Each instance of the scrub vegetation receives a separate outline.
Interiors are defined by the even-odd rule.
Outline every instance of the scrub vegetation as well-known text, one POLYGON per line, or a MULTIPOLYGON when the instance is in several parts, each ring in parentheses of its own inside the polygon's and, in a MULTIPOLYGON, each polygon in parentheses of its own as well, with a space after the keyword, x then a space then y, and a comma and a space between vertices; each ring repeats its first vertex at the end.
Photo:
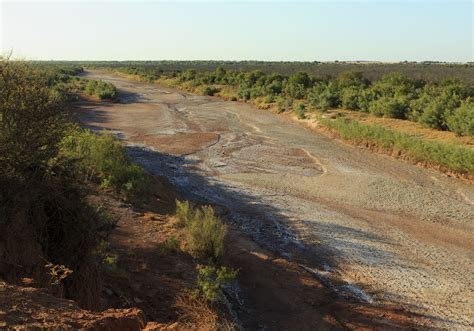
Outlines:
MULTIPOLYGON (((88 81, 76 76, 83 68, 64 65, 45 65, 2 59, 0 63, 0 279, 13 283, 30 276, 37 286, 45 288, 54 295, 75 300, 83 309, 103 309, 103 279, 123 279, 129 277, 123 266, 120 255, 109 246, 108 237, 121 217, 96 202, 109 199, 121 201, 131 208, 152 208, 158 203, 173 209, 163 182, 146 172, 128 157, 124 146, 113 136, 104 132, 97 134, 89 130, 79 128, 69 117, 70 101, 76 100, 83 93, 94 95, 101 99, 115 98, 116 90, 112 84, 99 81, 88 81)), ((196 283, 182 287, 180 296, 194 305, 179 308, 184 317, 206 309, 206 316, 196 316, 194 323, 204 323, 211 317, 220 326, 224 288, 236 279, 237 271, 220 265, 227 227, 215 214, 210 205, 192 209, 187 202, 177 202, 177 209, 183 224, 177 228, 161 226, 163 240, 156 248, 156 256, 176 261, 166 264, 171 270, 173 263, 182 268, 184 264, 196 283), (186 249, 181 252, 179 235, 184 232, 186 249)), ((176 309, 170 305, 169 310, 176 309)))
POLYGON ((91 192, 91 185, 100 184, 101 188, 127 200, 146 201, 164 195, 164 188, 159 182, 130 161, 123 146, 111 135, 97 135, 87 130, 80 129, 69 119, 67 101, 72 100, 73 86, 77 87, 79 80, 71 75, 82 72, 81 68, 62 66, 40 66, 29 63, 1 59, 0 67, 0 278, 14 282, 18 279, 33 275, 38 284, 47 287, 55 286, 60 289, 61 295, 77 300, 84 308, 96 309, 100 303, 100 270, 105 259, 101 256, 102 234, 98 233, 107 221, 102 210, 89 203, 87 197, 91 192), (59 282, 54 279, 55 275, 51 270, 71 270, 59 282))
POLYGON ((144 199, 151 194, 153 188, 148 174, 145 173, 142 168, 132 163, 128 156, 126 155, 123 147, 114 136, 105 133, 99 136, 88 130, 76 129, 64 137, 61 143, 61 151, 63 155, 76 162, 76 166, 84 180, 91 180, 99 183, 102 188, 107 189, 111 189, 118 194, 124 194, 128 197, 135 197, 144 199))
POLYGON ((85 84, 84 91, 86 94, 95 96, 102 100, 105 99, 115 99, 117 93, 116 89, 114 85, 108 82, 102 81, 90 80, 85 84))
MULTIPOLYGON (((68 120, 64 103, 67 98, 60 85, 68 81, 64 68, 56 70, 40 68, 21 62, 11 62, 3 59, 0 63, 0 228, 0 277, 8 281, 14 281, 19 278, 36 274, 38 283, 45 282, 48 287, 48 274, 44 268, 45 262, 74 271, 63 282, 65 296, 78 299, 87 308, 95 308, 94 302, 98 302, 98 280, 96 276, 98 265, 93 254, 97 241, 96 225, 100 221, 99 216, 85 200, 86 190, 85 184, 76 174, 76 163, 61 152, 61 143, 73 126, 68 120)), ((69 68, 66 72, 76 72, 75 68, 69 68)))
MULTIPOLYGON (((380 75, 375 79, 369 79, 364 73, 364 65, 357 66, 361 71, 344 71, 334 76, 316 76, 303 71, 287 75, 279 74, 277 65, 275 72, 267 73, 261 70, 246 71, 242 70, 229 70, 219 67, 213 71, 198 71, 194 69, 183 71, 169 71, 148 65, 116 67, 109 64, 115 70, 122 73, 137 76, 144 80, 166 82, 171 85, 193 88, 206 95, 226 94, 230 91, 224 87, 231 87, 235 98, 246 101, 259 98, 267 104, 277 103, 281 109, 290 109, 288 99, 300 101, 295 109, 300 115, 305 104, 320 111, 337 108, 341 108, 368 113, 375 116, 411 120, 435 129, 452 131, 459 135, 474 135, 473 108, 474 88, 465 74, 474 74, 474 65, 447 67, 457 69, 462 75, 453 69, 453 79, 441 79, 442 75, 432 80, 417 77, 429 77, 433 76, 429 66, 420 64, 416 75, 411 70, 409 75, 395 71, 380 75)), ((393 69, 405 68, 401 63, 393 69)), ((410 68, 418 68, 416 64, 411 64, 410 68)), ((378 65, 369 65, 374 69, 378 65)), ((442 65, 431 64, 437 67, 442 65)))
POLYGON ((196 257, 208 259, 216 261, 220 258, 223 252, 224 244, 224 238, 227 232, 227 227, 220 219, 215 216, 214 211, 211 206, 205 206, 198 208, 192 208, 189 202, 176 200, 176 215, 182 225, 186 231, 187 241, 190 252, 196 257))
MULTIPOLYGON (((441 131, 450 131, 460 137, 474 137, 474 85, 470 78, 474 75, 473 64, 451 65, 438 63, 360 64, 293 64, 281 63, 277 64, 263 63, 255 70, 257 62, 245 63, 239 62, 240 67, 236 71, 237 63, 222 63, 213 70, 209 70, 215 63, 196 62, 193 68, 190 63, 166 63, 151 63, 132 64, 108 63, 105 67, 126 75, 207 95, 216 95, 232 100, 251 102, 263 108, 271 108, 279 112, 293 111, 299 119, 305 119, 313 115, 320 119, 325 112, 341 109, 375 118, 380 117, 414 122, 424 127, 441 131), (306 67, 308 71, 297 71, 293 69, 306 67)), ((453 146, 443 141, 433 141, 427 138, 417 137, 391 129, 350 121, 324 119, 319 123, 338 132, 342 138, 359 143, 361 138, 371 145, 378 145, 378 149, 418 162, 463 174, 472 175, 472 148, 466 145, 453 146)), ((102 66, 99 62, 92 66, 102 66)))
POLYGON ((227 233, 227 226, 214 214, 214 210, 209 206, 204 206, 193 208, 189 201, 182 201, 176 200, 176 216, 185 233, 187 248, 192 255, 207 262, 207 265, 199 265, 197 269, 198 273, 197 278, 197 287, 196 294, 211 302, 220 302, 224 300, 224 296, 223 292, 224 288, 236 279, 238 271, 218 264, 223 253, 224 247, 224 239, 227 233))

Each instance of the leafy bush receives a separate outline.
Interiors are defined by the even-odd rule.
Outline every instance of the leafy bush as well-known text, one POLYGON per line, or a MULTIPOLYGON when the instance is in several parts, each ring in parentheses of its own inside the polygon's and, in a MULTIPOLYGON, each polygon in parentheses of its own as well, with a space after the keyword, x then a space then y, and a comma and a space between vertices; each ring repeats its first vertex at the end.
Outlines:
POLYGON ((77 161, 81 171, 87 179, 98 180, 103 188, 110 188, 114 190, 118 193, 124 193, 130 197, 145 197, 151 194, 151 190, 146 173, 137 165, 133 164, 125 152, 124 148, 114 136, 107 134, 99 136, 88 130, 73 130, 70 134, 65 137, 61 144, 62 154, 77 161))
POLYGON ((48 85, 48 74, 24 63, 4 61, 0 59, 0 176, 18 180, 27 181, 44 176, 49 168, 49 161, 57 155, 59 142, 62 138, 67 125, 64 109, 63 99, 57 90, 50 89, 48 85))
POLYGON ((289 76, 288 79, 287 84, 290 85, 299 85, 306 89, 307 88, 309 88, 312 84, 312 80, 308 73, 301 71, 289 76))
POLYGON ((226 285, 232 282, 237 278, 238 270, 234 270, 226 267, 204 266, 199 266, 198 269, 197 283, 198 287, 198 294, 203 296, 207 300, 214 302, 222 301, 224 297, 223 291, 226 285))
POLYGON ((206 206, 194 209, 189 206, 189 201, 181 202, 177 201, 176 215, 186 229, 187 243, 190 251, 194 256, 204 258, 210 258, 216 260, 221 256, 224 246, 224 238, 227 232, 227 226, 218 218, 214 214, 212 207, 206 206))
POLYGON ((265 103, 273 103, 275 101, 275 97, 272 95, 267 95, 265 98, 265 103))
POLYGON ((360 108, 359 103, 359 99, 362 92, 360 88, 351 86, 351 87, 344 88, 341 95, 341 106, 346 109, 353 110, 357 110, 360 108))
POLYGON ((308 100, 310 104, 319 109, 325 111, 330 108, 334 108, 340 106, 340 100, 339 91, 336 85, 331 83, 327 85, 323 83, 319 83, 314 86, 309 92, 308 96, 308 100))
POLYGON ((415 82, 407 77, 407 76, 397 72, 391 72, 391 73, 384 75, 381 80, 377 81, 372 88, 376 93, 378 95, 382 97, 390 97, 409 96, 413 94, 416 89, 415 82))
POLYGON ((306 108, 304 104, 302 103, 301 103, 296 107, 295 112, 299 120, 300 119, 304 119, 306 118, 305 111, 306 108))
POLYGON ((383 116, 384 117, 392 118, 405 119, 409 111, 409 107, 407 103, 403 99, 399 98, 389 97, 384 97, 372 102, 369 107, 369 112, 374 115, 379 117, 383 116))
POLYGON ((266 88, 266 92, 271 95, 277 95, 281 94, 283 90, 283 86, 281 81, 273 81, 267 85, 266 88))
POLYGON ((418 122, 428 127, 436 129, 446 129, 446 119, 445 115, 447 109, 447 105, 439 98, 435 98, 428 103, 425 107, 422 112, 418 117, 418 122))
POLYGON ((102 81, 93 80, 89 80, 85 86, 84 90, 86 94, 93 95, 101 99, 112 99, 116 98, 117 94, 117 91, 114 85, 108 82, 102 81))
POLYGON ((285 111, 290 110, 293 104, 293 99, 279 97, 277 101, 277 108, 280 113, 285 111))
POLYGON ((452 114, 447 117, 447 124, 450 130, 454 132, 459 136, 466 135, 474 135, 474 102, 470 100, 465 102, 458 108, 454 110, 452 114))
POLYGON ((292 98, 297 99, 304 99, 306 96, 306 89, 304 85, 302 84, 287 84, 285 88, 285 93, 292 98))
POLYGON ((176 210, 175 214, 180 223, 181 226, 184 226, 192 221, 194 214, 194 212, 190 205, 189 201, 185 200, 186 201, 181 201, 177 199, 175 200, 176 210))
POLYGON ((107 209, 104 205, 100 205, 95 208, 95 213, 97 217, 97 230, 100 231, 105 231, 110 230, 115 226, 118 221, 118 218, 114 217, 107 209))
POLYGON ((363 76, 362 72, 351 70, 353 71, 347 71, 340 73, 336 79, 336 84, 342 89, 351 87, 356 88, 362 88, 367 87, 370 83, 368 79, 363 76))

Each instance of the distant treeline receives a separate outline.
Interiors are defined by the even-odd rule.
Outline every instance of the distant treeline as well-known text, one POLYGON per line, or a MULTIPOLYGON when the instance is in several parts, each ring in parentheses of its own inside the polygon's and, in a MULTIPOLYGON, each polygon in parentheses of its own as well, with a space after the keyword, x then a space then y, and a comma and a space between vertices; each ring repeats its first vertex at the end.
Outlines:
POLYGON ((358 71, 370 80, 378 80, 384 75, 391 72, 398 72, 414 79, 421 79, 429 81, 441 81, 447 79, 458 79, 464 82, 474 84, 474 63, 461 64, 433 62, 409 62, 389 63, 367 62, 277 62, 255 61, 63 61, 50 62, 46 61, 38 63, 49 63, 75 65, 79 66, 108 68, 131 67, 146 69, 157 74, 165 72, 184 71, 191 69, 198 71, 213 71, 220 67, 227 70, 240 71, 249 71, 260 70, 265 73, 276 73, 284 75, 290 75, 302 71, 312 76, 323 78, 333 78, 346 71, 358 71))

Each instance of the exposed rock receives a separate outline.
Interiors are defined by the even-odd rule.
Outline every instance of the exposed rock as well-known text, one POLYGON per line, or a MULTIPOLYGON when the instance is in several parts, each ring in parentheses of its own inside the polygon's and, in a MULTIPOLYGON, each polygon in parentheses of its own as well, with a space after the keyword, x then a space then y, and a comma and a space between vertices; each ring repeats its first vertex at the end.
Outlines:
POLYGON ((101 312, 91 312, 80 308, 74 301, 58 298, 48 294, 45 290, 36 288, 15 286, 4 283, 0 283, 0 329, 54 329, 62 329, 115 330, 140 330, 144 328, 146 324, 142 311, 136 308, 124 309, 111 309, 101 312))

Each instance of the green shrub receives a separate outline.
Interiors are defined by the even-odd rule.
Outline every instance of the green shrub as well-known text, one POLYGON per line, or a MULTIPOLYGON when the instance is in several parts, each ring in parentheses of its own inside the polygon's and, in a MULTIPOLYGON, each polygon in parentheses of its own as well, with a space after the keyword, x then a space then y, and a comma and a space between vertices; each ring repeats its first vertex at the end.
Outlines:
POLYGON ((272 95, 277 95, 281 94, 283 90, 283 86, 281 81, 272 81, 271 83, 266 86, 266 92, 272 95))
POLYGON ((22 62, 14 62, 4 61, 0 56, 0 176, 6 178, 27 181, 34 178, 38 179, 45 175, 49 167, 49 162, 58 152, 58 142, 62 139, 67 125, 62 97, 58 91, 48 86, 48 74, 41 70, 37 70, 32 66, 22 62))
POLYGON ((312 85, 312 81, 308 73, 301 71, 289 76, 287 84, 290 85, 299 85, 306 89, 307 88, 308 88, 312 85))
POLYGON ((370 106, 370 105, 377 97, 375 91, 371 89, 363 89, 365 90, 361 90, 361 92, 358 96, 358 107, 361 111, 365 112, 369 112, 370 106))
POLYGON ((299 120, 300 119, 304 119, 306 118, 305 111, 306 108, 304 104, 302 103, 301 103, 296 107, 295 112, 299 120))
POLYGON ((364 75, 360 72, 351 70, 352 71, 347 71, 340 73, 336 79, 336 82, 339 87, 340 88, 344 89, 352 87, 357 89, 367 87, 369 84, 369 80, 363 76, 364 75))
POLYGON ((108 82, 102 81, 93 80, 89 80, 85 86, 84 90, 86 94, 93 95, 101 99, 112 99, 116 98, 117 94, 117 91, 114 85, 108 82))
POLYGON ((189 201, 185 200, 186 201, 181 201, 177 199, 175 200, 176 208, 176 212, 175 214, 179 221, 181 226, 185 226, 185 225, 190 223, 193 218, 193 212, 194 212, 190 205, 189 201))
POLYGON ((267 95, 265 98, 265 103, 273 103, 275 101, 275 97, 272 95, 267 95))
POLYGON ((346 109, 353 110, 358 110, 359 108, 359 98, 362 92, 361 88, 351 86, 344 89, 343 90, 341 96, 341 106, 346 109))
POLYGON ((239 97, 245 100, 250 100, 251 98, 251 90, 247 88, 240 88, 238 93, 239 97))
POLYGON ((409 111, 409 107, 407 103, 403 99, 399 98, 389 97, 382 97, 377 100, 372 102, 369 107, 369 112, 374 115, 380 117, 394 118, 401 119, 405 119, 409 111))
POLYGON ((128 196, 142 198, 151 194, 151 188, 148 182, 146 173, 137 165, 133 164, 126 154, 124 149, 120 142, 112 135, 106 134, 99 136, 88 130, 75 130, 63 139, 61 146, 62 154, 67 157, 76 160, 82 173, 86 176, 86 179, 98 180, 103 188, 108 189, 112 189, 119 193, 124 193, 128 196))
POLYGON ((330 84, 326 85, 322 83, 317 84, 309 91, 308 98, 309 103, 321 111, 325 111, 331 108, 339 107, 340 103, 339 90, 335 84, 330 84))
POLYGON ((418 117, 418 121, 425 126, 436 129, 447 129, 446 120, 447 105, 441 99, 437 98, 432 100, 426 105, 422 112, 418 117))
POLYGON ((395 72, 391 72, 383 76, 381 80, 377 81, 372 87, 376 94, 382 97, 393 97, 408 96, 414 94, 416 89, 415 82, 407 77, 407 76, 400 73, 395 72))
POLYGON ((239 270, 234 270, 226 267, 204 266, 199 266, 198 269, 197 283, 198 287, 197 294, 203 296, 207 300, 214 302, 218 302, 224 300, 224 295, 223 291, 226 285, 233 282, 236 278, 239 270))
POLYGON ((285 93, 290 97, 296 99, 304 99, 306 96, 307 91, 306 90, 305 86, 302 84, 287 84, 285 88, 285 93))
POLYGON ((277 101, 277 106, 279 114, 280 113, 285 111, 290 110, 293 104, 293 99, 279 97, 277 101))
POLYGON ((465 102, 458 108, 454 110, 452 114, 447 117, 447 124, 450 130, 454 132, 460 136, 465 135, 469 135, 474 136, 474 102, 469 100, 465 102))
POLYGON ((188 201, 182 202, 177 201, 176 215, 185 228, 187 239, 188 248, 194 256, 202 258, 208 258, 216 260, 221 256, 224 246, 224 239, 227 232, 227 226, 218 218, 214 214, 212 207, 206 206, 194 209, 190 207, 188 201))

